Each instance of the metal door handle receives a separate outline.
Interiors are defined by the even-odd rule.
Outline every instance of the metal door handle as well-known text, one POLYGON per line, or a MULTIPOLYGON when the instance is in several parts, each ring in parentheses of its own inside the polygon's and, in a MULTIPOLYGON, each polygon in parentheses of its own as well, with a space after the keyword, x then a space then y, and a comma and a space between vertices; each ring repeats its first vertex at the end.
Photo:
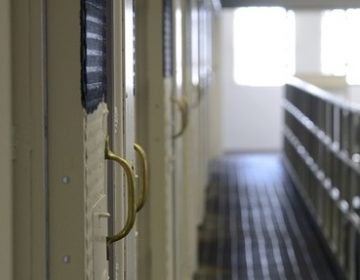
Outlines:
POLYGON ((142 190, 139 197, 137 202, 136 209, 137 212, 141 210, 144 205, 146 201, 148 189, 148 164, 146 154, 144 150, 140 145, 135 143, 134 148, 141 160, 142 178, 142 190))
POLYGON ((178 99, 174 98, 172 100, 177 106, 179 109, 181 113, 181 129, 177 133, 173 135, 174 140, 175 139, 183 135, 188 125, 188 121, 189 107, 187 99, 185 96, 183 96, 178 99))
POLYGON ((134 174, 130 165, 129 162, 112 152, 109 147, 109 142, 107 137, 105 145, 105 159, 112 160, 118 163, 124 170, 126 175, 127 181, 128 192, 127 201, 127 219, 125 224, 123 228, 116 234, 112 236, 109 236, 106 238, 108 246, 109 245, 122 239, 129 233, 134 225, 136 216, 135 201, 135 191, 134 174))

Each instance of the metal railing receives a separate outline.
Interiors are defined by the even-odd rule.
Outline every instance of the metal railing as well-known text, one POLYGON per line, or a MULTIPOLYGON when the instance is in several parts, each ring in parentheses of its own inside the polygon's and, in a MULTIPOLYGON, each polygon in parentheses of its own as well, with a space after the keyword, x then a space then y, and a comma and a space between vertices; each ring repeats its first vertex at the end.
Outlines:
POLYGON ((286 87, 284 106, 285 112, 284 145, 284 159, 289 172, 293 178, 308 207, 316 219, 322 230, 324 235, 348 279, 360 279, 360 159, 360 107, 297 79, 293 79, 286 87))

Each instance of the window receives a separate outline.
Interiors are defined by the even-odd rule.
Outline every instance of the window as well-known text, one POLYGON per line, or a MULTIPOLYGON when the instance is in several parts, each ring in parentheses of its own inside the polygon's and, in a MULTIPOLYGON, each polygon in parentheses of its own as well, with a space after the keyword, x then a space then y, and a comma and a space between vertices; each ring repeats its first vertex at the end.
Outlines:
POLYGON ((258 8, 238 8, 234 13, 233 33, 234 37, 233 45, 234 49, 234 79, 237 84, 252 86, 276 86, 283 85, 288 77, 295 73, 295 17, 293 11, 288 11, 283 8, 277 7, 268 8, 262 7, 258 8))
POLYGON ((347 84, 360 85, 360 38, 358 35, 358 29, 360 25, 360 9, 352 9, 344 10, 339 9, 326 11, 322 14, 321 33, 321 70, 323 74, 338 76, 346 76, 347 84))

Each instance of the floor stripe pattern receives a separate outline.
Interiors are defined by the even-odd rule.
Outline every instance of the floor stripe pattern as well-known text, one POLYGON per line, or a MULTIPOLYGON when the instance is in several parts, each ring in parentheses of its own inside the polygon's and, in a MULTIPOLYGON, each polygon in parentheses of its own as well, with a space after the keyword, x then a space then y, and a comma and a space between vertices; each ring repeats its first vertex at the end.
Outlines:
POLYGON ((273 154, 255 154, 253 155, 231 155, 214 162, 211 166, 209 185, 207 191, 207 199, 205 220, 199 229, 199 258, 200 268, 195 277, 196 280, 205 280, 270 279, 290 279, 323 280, 342 279, 337 266, 323 242, 315 225, 285 171, 282 164, 280 156, 273 154))

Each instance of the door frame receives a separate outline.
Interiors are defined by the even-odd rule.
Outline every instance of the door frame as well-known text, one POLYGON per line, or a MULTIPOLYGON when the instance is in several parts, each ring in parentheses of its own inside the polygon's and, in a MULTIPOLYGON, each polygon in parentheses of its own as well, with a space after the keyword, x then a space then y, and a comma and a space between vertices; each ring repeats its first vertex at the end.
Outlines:
POLYGON ((45 0, 24 1, 14 0, 11 4, 11 56, 12 92, 12 129, 13 174, 13 211, 12 215, 13 225, 13 253, 13 279, 47 279, 48 275, 47 217, 47 135, 46 131, 47 117, 47 89, 45 75, 46 64, 45 5, 45 0))
POLYGON ((148 159, 150 167, 148 204, 139 216, 144 215, 140 218, 139 229, 146 230, 148 237, 145 242, 139 241, 145 247, 139 248, 139 252, 145 252, 145 257, 140 260, 141 265, 149 265, 149 272, 146 276, 150 279, 174 279, 174 271, 172 209, 172 180, 171 176, 173 167, 172 143, 172 126, 171 105, 172 77, 164 77, 163 66, 163 22, 164 18, 163 9, 163 0, 154 0, 150 1, 142 0, 136 3, 137 12, 141 12, 142 18, 137 22, 142 30, 142 41, 136 41, 137 58, 141 57, 143 64, 138 64, 137 77, 137 95, 142 97, 137 102, 137 123, 144 123, 137 128, 137 136, 148 152, 148 159), (143 223, 145 217, 148 217, 148 221, 143 223), (138 111, 144 109, 143 113, 138 111))
POLYGON ((0 34, 2 34, 2 39, 0 43, 0 90, 1 94, 0 111, 3 115, 0 119, 0 127, 2 135, 0 138, 0 167, 0 178, 2 178, 2 186, 0 190, 0 211, 2 214, 2 225, 0 228, 0 248, 2 248, 0 255, 0 270, 4 279, 13 279, 13 230, 12 226, 13 212, 13 204, 12 200, 13 196, 12 185, 12 115, 11 67, 11 0, 0 1, 0 34))
MULTIPOLYGON (((132 14, 133 0, 113 0, 112 21, 113 29, 111 33, 112 39, 112 61, 109 66, 112 72, 112 82, 111 101, 108 105, 112 114, 109 120, 109 131, 111 134, 112 144, 114 151, 129 162, 133 167, 136 166, 133 145, 135 141, 135 109, 133 89, 134 84, 128 81, 132 78, 126 75, 126 71, 131 71, 127 64, 127 55, 131 55, 133 50, 129 44, 128 38, 126 32, 131 32, 132 28, 128 28, 132 23, 126 19, 131 20, 132 14), (128 51, 129 47, 132 50, 128 51)), ((127 236, 122 240, 114 244, 112 266, 112 275, 114 280, 121 279, 136 279, 136 245, 137 233, 135 220, 135 225, 127 236)), ((123 171, 116 168, 113 171, 112 183, 107 188, 112 189, 113 195, 112 199, 113 207, 113 227, 115 232, 122 227, 126 219, 127 208, 126 199, 128 193, 123 171)), ((133 41, 130 38, 130 45, 133 41)), ((138 189, 136 186, 136 196, 138 189)))
POLYGON ((49 189, 48 193, 49 205, 48 229, 49 247, 49 279, 53 280, 68 279, 85 279, 85 245, 83 241, 85 229, 84 215, 85 201, 81 197, 85 198, 85 188, 86 180, 84 172, 85 168, 85 154, 84 139, 85 131, 84 124, 85 113, 81 104, 81 55, 80 51, 81 43, 80 15, 81 5, 80 1, 65 0, 61 1, 48 0, 46 8, 47 40, 47 77, 48 99, 48 179, 49 189))

